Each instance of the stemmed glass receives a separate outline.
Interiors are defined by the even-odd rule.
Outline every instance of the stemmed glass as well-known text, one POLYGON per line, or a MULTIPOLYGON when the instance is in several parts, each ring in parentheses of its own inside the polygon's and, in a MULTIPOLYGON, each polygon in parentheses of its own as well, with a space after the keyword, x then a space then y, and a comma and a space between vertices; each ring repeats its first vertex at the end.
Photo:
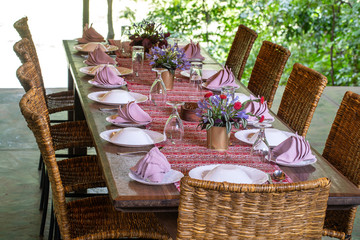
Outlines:
POLYGON ((131 55, 130 48, 130 38, 129 38, 131 35, 131 27, 129 26, 122 26, 121 29, 121 52, 123 57, 129 57, 131 55))
POLYGON ((177 108, 182 105, 184 105, 184 102, 176 101, 166 101, 167 104, 172 106, 173 108, 172 114, 169 117, 166 122, 164 129, 164 136, 167 138, 165 139, 171 141, 171 143, 175 144, 182 141, 184 133, 184 128, 183 123, 178 113, 177 108))
POLYGON ((263 123, 257 122, 259 123, 255 123, 254 126, 260 128, 259 132, 258 133, 257 138, 254 142, 251 150, 251 154, 253 155, 257 155, 261 156, 261 160, 263 161, 267 158, 268 161, 271 161, 271 150, 265 135, 265 129, 272 126, 271 124, 266 122, 261 122, 263 123))
POLYGON ((161 75, 163 74, 161 73, 168 71, 167 69, 163 68, 155 68, 151 69, 157 73, 157 76, 152 85, 149 92, 149 100, 153 102, 155 106, 159 104, 161 105, 165 105, 166 98, 167 96, 167 92, 166 87, 164 83, 161 75))

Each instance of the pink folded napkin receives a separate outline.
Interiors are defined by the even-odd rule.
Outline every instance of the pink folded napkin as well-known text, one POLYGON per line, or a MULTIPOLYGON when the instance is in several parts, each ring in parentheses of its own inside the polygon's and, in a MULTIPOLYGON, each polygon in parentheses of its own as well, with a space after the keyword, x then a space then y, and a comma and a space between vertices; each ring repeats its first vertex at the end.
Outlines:
POLYGON ((89 28, 87 23, 83 30, 83 34, 82 38, 79 38, 78 41, 80 43, 97 42, 102 42, 104 41, 104 37, 97 32, 92 26, 92 24, 89 28))
POLYGON ((196 44, 195 45, 191 39, 189 44, 188 44, 183 48, 186 56, 189 59, 198 59, 203 60, 205 59, 201 54, 200 52, 201 50, 199 43, 196 44))
POLYGON ((153 182, 162 182, 165 174, 170 171, 171 167, 164 154, 163 155, 157 147, 153 147, 145 156, 144 158, 140 159, 134 167, 130 168, 131 172, 145 180, 147 180, 153 182))
POLYGON ((117 57, 121 57, 122 56, 121 51, 122 53, 122 45, 121 40, 108 39, 108 41, 110 44, 111 45, 117 46, 118 48, 119 49, 115 51, 115 53, 117 57))
POLYGON ((209 78, 208 79, 205 84, 206 87, 213 88, 219 88, 225 86, 231 86, 238 87, 238 86, 235 81, 235 77, 231 70, 226 66, 224 68, 209 78))
POLYGON ((112 69, 107 65, 106 64, 103 68, 98 71, 96 71, 94 81, 102 85, 123 85, 126 83, 125 80, 121 77, 116 75, 112 69))
POLYGON ((106 64, 115 64, 115 60, 105 53, 100 47, 101 46, 97 46, 93 52, 89 52, 87 60, 84 62, 88 65, 95 66, 93 65, 106 64))
POLYGON ((117 123, 128 123, 132 122, 137 123, 147 123, 152 121, 152 120, 148 113, 145 112, 138 104, 133 101, 125 105, 120 105, 118 111, 118 115, 114 120, 113 118, 112 122, 117 123))
POLYGON ((315 158, 311 151, 309 142, 304 139, 303 137, 296 134, 295 136, 292 136, 287 139, 274 148, 272 152, 272 157, 276 162, 285 163, 294 163, 315 158))
MULTIPOLYGON (((270 115, 269 110, 267 104, 267 103, 265 100, 263 103, 255 101, 249 101, 245 109, 246 112, 249 112, 259 117, 264 116, 265 121, 266 120, 274 120, 274 118, 270 115)), ((253 116, 249 116, 248 121, 254 121, 258 120, 257 117, 253 116)), ((250 96, 250 100, 254 100, 259 99, 251 95, 250 96)))

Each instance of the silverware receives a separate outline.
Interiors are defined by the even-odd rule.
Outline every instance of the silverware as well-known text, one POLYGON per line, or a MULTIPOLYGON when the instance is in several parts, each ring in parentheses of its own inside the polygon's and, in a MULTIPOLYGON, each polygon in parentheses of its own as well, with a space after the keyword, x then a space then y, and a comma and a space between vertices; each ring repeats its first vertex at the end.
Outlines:
POLYGON ((278 181, 282 182, 286 177, 283 171, 279 170, 275 170, 273 174, 272 175, 275 180, 278 181))
MULTIPOLYGON (((128 155, 142 153, 147 153, 150 151, 141 150, 137 150, 139 151, 135 151, 121 152, 117 152, 117 155, 123 156, 121 155, 128 155)), ((165 147, 159 147, 159 150, 163 149, 165 147)))
POLYGON ((100 111, 116 111, 119 109, 117 108, 99 108, 100 111))

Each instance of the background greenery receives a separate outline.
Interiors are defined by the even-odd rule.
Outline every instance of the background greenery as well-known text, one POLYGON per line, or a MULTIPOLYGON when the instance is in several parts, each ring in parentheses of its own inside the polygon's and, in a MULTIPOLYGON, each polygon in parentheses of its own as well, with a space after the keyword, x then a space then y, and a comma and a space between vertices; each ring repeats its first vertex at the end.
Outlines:
MULTIPOLYGON (((356 86, 360 85, 360 64, 359 60, 360 46, 360 0, 345 1, 337 0, 259 0, 255 1, 247 0, 240 1, 234 0, 166 0, 151 0, 151 9, 147 17, 155 19, 171 32, 173 36, 179 36, 185 39, 192 39, 202 42, 204 47, 220 62, 224 64, 238 26, 243 24, 256 31, 259 35, 251 51, 242 80, 245 84, 249 78, 259 50, 263 41, 267 40, 288 48, 292 54, 287 63, 281 82, 285 84, 295 62, 303 64, 327 76, 330 85, 341 85, 356 86)), ((132 16, 130 8, 126 17, 132 16)))

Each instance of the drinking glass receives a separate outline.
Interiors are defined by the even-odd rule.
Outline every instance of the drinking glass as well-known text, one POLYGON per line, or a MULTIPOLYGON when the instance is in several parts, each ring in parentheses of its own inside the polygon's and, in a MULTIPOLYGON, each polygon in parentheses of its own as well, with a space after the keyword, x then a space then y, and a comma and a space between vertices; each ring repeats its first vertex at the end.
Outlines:
POLYGON ((136 77, 140 76, 139 75, 139 71, 141 71, 143 66, 144 58, 144 47, 142 46, 133 46, 132 55, 132 65, 133 71, 136 77))
POLYGON ((167 94, 166 87, 164 83, 161 75, 163 74, 161 73, 168 71, 167 69, 163 68, 155 68, 151 69, 157 73, 157 76, 152 85, 149 92, 149 100, 153 102, 155 106, 160 105, 165 105, 167 94))
POLYGON ((180 39, 178 38, 173 38, 173 44, 174 48, 175 46, 180 47, 178 45, 180 41, 180 39))
POLYGON ((173 144, 175 144, 181 142, 183 138, 184 132, 184 128, 183 123, 181 119, 177 110, 178 106, 184 105, 184 102, 176 101, 166 101, 167 104, 172 106, 173 110, 171 114, 167 120, 164 129, 164 135, 166 139, 167 140, 168 140, 173 144))
POLYGON ((200 81, 201 83, 202 79, 202 62, 191 62, 190 71, 190 82, 193 81, 200 81))
POLYGON ((129 26, 122 26, 121 29, 121 52, 123 57, 129 57, 131 56, 131 52, 130 43, 131 42, 129 37, 131 36, 131 27, 129 26))
POLYGON ((263 122, 261 123, 255 123, 254 126, 260 128, 258 134, 257 138, 254 142, 251 150, 251 154, 253 155, 257 155, 261 156, 261 160, 263 161, 267 158, 268 161, 271 161, 271 150, 265 135, 265 129, 272 126, 270 123, 263 122))
POLYGON ((235 90, 237 89, 233 86, 223 86, 221 89, 221 94, 223 94, 229 97, 230 98, 232 99, 230 100, 234 99, 235 95, 235 90))

